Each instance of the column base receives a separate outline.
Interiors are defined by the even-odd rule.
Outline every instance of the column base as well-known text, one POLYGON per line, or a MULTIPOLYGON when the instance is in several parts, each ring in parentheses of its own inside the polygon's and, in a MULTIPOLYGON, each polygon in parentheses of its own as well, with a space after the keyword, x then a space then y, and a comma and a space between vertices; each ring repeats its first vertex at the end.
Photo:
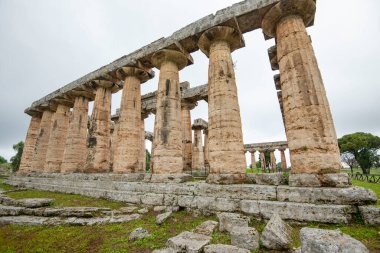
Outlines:
POLYGON ((206 182, 210 184, 219 184, 223 185, 232 184, 241 184, 245 183, 246 174, 212 174, 210 173, 206 179, 206 182))
POLYGON ((342 173, 320 174, 308 174, 305 173, 301 174, 290 174, 289 177, 289 186, 296 187, 332 187, 343 188, 350 187, 351 185, 351 179, 347 173, 342 173))
POLYGON ((150 182, 155 183, 181 183, 186 182, 193 181, 193 177, 191 175, 183 173, 178 173, 180 174, 151 174, 151 177, 150 182))

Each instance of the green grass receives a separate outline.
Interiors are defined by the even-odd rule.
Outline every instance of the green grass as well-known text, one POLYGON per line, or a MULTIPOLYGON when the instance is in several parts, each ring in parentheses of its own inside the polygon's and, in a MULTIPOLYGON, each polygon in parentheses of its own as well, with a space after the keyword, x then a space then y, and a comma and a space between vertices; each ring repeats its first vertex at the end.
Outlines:
MULTIPOLYGON (((370 170, 370 174, 380 175, 380 168, 371 168, 370 170)), ((359 168, 353 168, 353 172, 354 174, 359 173, 363 174, 362 170, 359 168)), ((348 169, 346 168, 341 170, 343 171, 341 172, 350 173, 351 173, 351 171, 348 167, 348 169)))
POLYGON ((4 183, 4 181, 5 179, 0 178, 0 189, 8 191, 8 190, 12 190, 15 188, 11 186, 4 183))

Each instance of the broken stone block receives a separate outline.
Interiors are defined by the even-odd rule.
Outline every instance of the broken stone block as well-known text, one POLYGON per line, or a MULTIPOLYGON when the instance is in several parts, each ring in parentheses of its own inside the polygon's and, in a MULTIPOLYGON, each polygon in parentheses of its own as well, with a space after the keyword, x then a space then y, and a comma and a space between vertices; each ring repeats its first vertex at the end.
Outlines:
POLYGON ((204 251, 204 253, 249 253, 252 252, 246 249, 240 248, 230 245, 218 244, 213 244, 205 246, 204 251))
POLYGON ((204 235, 190 232, 189 231, 185 231, 180 234, 176 236, 169 239, 168 238, 167 244, 166 242, 167 247, 174 249, 177 252, 182 252, 193 253, 202 252, 203 248, 210 242, 212 238, 209 236, 204 235))
POLYGON ((210 220, 204 222, 195 228, 192 232, 200 234, 204 234, 205 235, 211 236, 218 224, 218 222, 210 220))
POLYGON ((219 220, 219 231, 221 232, 226 231, 231 232, 231 231, 234 226, 243 227, 248 227, 249 219, 248 217, 240 215, 241 214, 235 213, 218 213, 217 216, 219 220))
POLYGON ((161 212, 165 210, 166 208, 166 206, 155 206, 153 209, 154 212, 161 212))
POLYGON ((250 250, 258 249, 260 245, 259 244, 260 235, 256 229, 251 227, 240 227, 236 226, 234 227, 233 227, 230 233, 231 237, 231 244, 240 248, 242 248, 250 250))
POLYGON ((156 216, 156 224, 160 225, 169 218, 172 214, 172 212, 167 212, 160 214, 156 216))
POLYGON ((138 208, 135 206, 130 206, 126 207, 123 207, 118 210, 122 213, 132 213, 138 208))
POLYGON ((291 245, 292 240, 291 239, 292 232, 292 228, 286 223, 282 220, 278 214, 274 214, 270 220, 267 224, 262 234, 261 239, 263 246, 269 249, 280 250, 285 249, 289 249, 291 245))
POLYGON ((360 206, 359 209, 365 224, 370 225, 380 225, 380 207, 372 206, 360 206))
POLYGON ((151 235, 147 230, 141 227, 139 227, 132 231, 129 237, 129 241, 133 241, 141 239, 148 237, 152 236, 151 235))
POLYGON ((334 230, 330 230, 311 228, 302 228, 300 232, 301 244, 301 252, 314 253, 349 253, 353 252, 358 253, 369 253, 368 249, 359 241, 339 231, 334 230))
POLYGON ((144 214, 149 212, 148 208, 141 208, 143 209, 139 209, 137 212, 140 214, 144 214))

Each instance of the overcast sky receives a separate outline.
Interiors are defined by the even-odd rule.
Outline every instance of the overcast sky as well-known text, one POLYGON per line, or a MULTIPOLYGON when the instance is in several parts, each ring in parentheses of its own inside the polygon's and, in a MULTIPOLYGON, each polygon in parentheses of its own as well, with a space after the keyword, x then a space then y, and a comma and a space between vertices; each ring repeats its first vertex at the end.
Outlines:
MULTIPOLYGON (((0 0, 0 154, 8 159, 13 155, 12 145, 25 138, 30 117, 23 112, 32 102, 92 71, 157 39, 171 35, 175 31, 200 18, 237 2, 236 0, 196 0, 186 1, 164 0, 155 1, 147 0, 62 0, 58 1, 44 0, 0 0)), ((358 131, 369 132, 380 136, 380 46, 380 1, 376 0, 357 1, 353 0, 318 0, 315 25, 308 29, 323 77, 338 136, 358 131)), ((265 41, 261 29, 245 34, 246 47, 233 52, 245 143, 286 140, 271 69, 266 50, 274 44, 273 40, 265 41)), ((189 81, 192 87, 207 83, 208 60, 200 51, 192 54, 195 63, 180 72, 180 81, 189 81)), ((192 111, 192 120, 200 117, 207 120, 207 102, 200 102, 198 107, 192 111)), ((142 85, 143 94, 157 89, 159 71, 155 69, 157 77, 142 85)), ((120 92, 113 95, 112 109, 113 113, 120 104, 120 92)), ((153 131, 154 117, 152 114, 146 121, 146 130, 153 131)), ((146 143, 150 149, 150 141, 146 143)))

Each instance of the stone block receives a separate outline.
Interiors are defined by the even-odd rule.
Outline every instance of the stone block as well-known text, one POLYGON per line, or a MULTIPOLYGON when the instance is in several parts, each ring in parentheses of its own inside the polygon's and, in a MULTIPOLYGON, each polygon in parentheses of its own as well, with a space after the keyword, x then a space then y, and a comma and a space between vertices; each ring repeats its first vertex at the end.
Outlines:
POLYGON ((274 214, 270 220, 267 224, 262 233, 261 240, 263 246, 268 249, 279 250, 286 250, 290 248, 292 241, 292 228, 282 220, 278 214, 274 214))
POLYGON ((243 248, 250 250, 255 250, 259 248, 259 242, 260 236, 258 232, 255 228, 249 227, 242 227, 237 226, 233 227, 230 233, 231 237, 231 244, 238 247, 243 248))
POLYGON ((166 244, 168 248, 169 247, 179 252, 195 253, 202 252, 203 248, 207 245, 208 245, 211 240, 211 237, 206 235, 194 233, 186 231, 184 231, 178 235, 169 239, 168 240, 166 244))
POLYGON ((351 180, 347 173, 341 173, 319 174, 310 174, 303 173, 299 174, 290 174, 289 177, 289 186, 296 187, 336 187, 341 188, 350 187, 351 185, 351 180))
POLYGON ((240 201, 240 210, 245 213, 251 215, 255 216, 259 216, 260 214, 259 202, 256 200, 244 200, 240 201))
POLYGON ((239 248, 235 246, 230 245, 218 244, 213 244, 205 246, 204 251, 204 253, 249 253, 252 252, 246 249, 239 248))
POLYGON ((199 234, 203 234, 206 235, 211 236, 214 231, 216 228, 218 224, 218 222, 210 220, 208 220, 197 226, 192 232, 199 234))
POLYGON ((218 184, 222 185, 237 184, 243 184, 245 181, 245 174, 209 174, 207 177, 206 182, 210 184, 218 184))
POLYGON ((191 208, 194 197, 192 196, 185 195, 181 195, 179 196, 178 197, 178 205, 181 207, 186 207, 191 208))
POLYGON ((319 180, 320 180, 323 187, 336 187, 341 188, 350 187, 352 184, 350 176, 346 173, 333 173, 329 174, 323 174, 319 175, 319 180))
POLYGON ((24 213, 25 208, 21 207, 8 206, 0 205, 0 216, 16 216, 20 215, 24 213))
POLYGON ((154 212, 161 212, 165 210, 166 208, 166 206, 155 206, 153 209, 154 212))
POLYGON ((186 182, 193 181, 193 177, 191 175, 187 174, 152 174, 150 181, 152 183, 182 183, 186 182))
POLYGON ((172 214, 172 212, 170 211, 168 212, 167 212, 160 214, 156 216, 156 224, 160 225, 168 219, 172 214))
POLYGON ((165 194, 164 197, 164 205, 167 206, 174 206, 178 205, 178 196, 173 194, 165 194))
POLYGON ((141 198, 141 203, 147 205, 153 205, 158 206, 163 205, 164 195, 162 194, 157 194, 150 193, 143 195, 141 198))
POLYGON ((320 187, 322 186, 317 175, 315 174, 290 174, 289 177, 289 186, 296 187, 320 187))
POLYGON ((380 225, 380 207, 376 206, 361 206, 358 208, 365 223, 365 224, 370 225, 380 225))
POLYGON ((282 173, 261 173, 257 174, 253 174, 255 175, 255 180, 256 184, 263 185, 273 185, 277 186, 280 185, 285 184, 285 179, 282 173))
POLYGON ((141 227, 140 227, 138 228, 137 228, 131 232, 129 237, 129 241, 134 241, 148 237, 152 236, 151 235, 147 230, 141 227))
POLYGON ((5 217, 0 217, 0 224, 6 225, 10 224, 19 225, 25 225, 29 226, 36 225, 42 225, 46 222, 47 222, 49 218, 45 217, 25 216, 3 216, 5 217))
POLYGON ((221 232, 228 231, 226 232, 231 232, 234 226, 243 227, 248 227, 249 219, 248 217, 241 215, 237 213, 218 213, 217 216, 219 220, 219 231, 221 232))
POLYGON ((369 253, 368 249, 359 241, 339 231, 333 230, 328 230, 312 228, 302 228, 300 232, 301 244, 301 252, 316 253, 348 253, 352 252, 359 253, 369 253))
POLYGON ((360 187, 339 188, 313 187, 299 187, 279 186, 277 189, 277 195, 278 201, 284 201, 304 203, 327 204, 359 205, 371 204, 376 203, 376 194, 371 190, 360 187))

